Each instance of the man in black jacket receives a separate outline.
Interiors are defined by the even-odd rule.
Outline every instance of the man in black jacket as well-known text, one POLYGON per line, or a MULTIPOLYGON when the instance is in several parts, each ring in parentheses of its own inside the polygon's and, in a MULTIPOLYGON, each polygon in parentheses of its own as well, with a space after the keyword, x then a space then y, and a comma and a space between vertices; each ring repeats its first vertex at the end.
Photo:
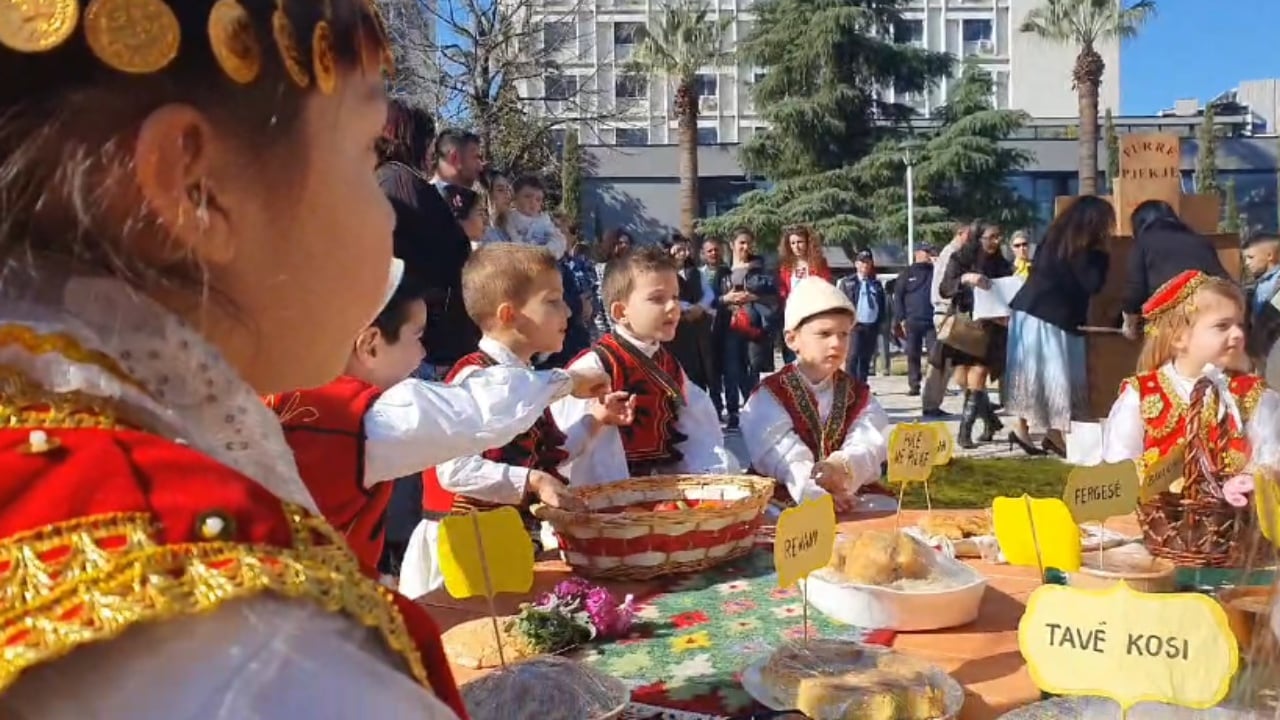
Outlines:
POLYGON ((1124 315, 1124 332, 1129 339, 1138 340, 1142 305, 1164 284, 1182 272, 1189 270, 1199 270, 1207 275, 1230 279, 1210 240, 1196 233, 1183 223, 1171 206, 1160 200, 1149 200, 1139 204, 1132 214, 1131 223, 1134 239, 1128 260, 1126 289, 1122 307, 1124 315))
POLYGON ((896 281, 894 293, 895 334, 901 339, 908 364, 909 396, 919 396, 921 391, 921 360, 937 340, 934 322, 934 308, 931 297, 931 291, 934 266, 932 261, 933 249, 927 245, 915 249, 914 261, 896 281))

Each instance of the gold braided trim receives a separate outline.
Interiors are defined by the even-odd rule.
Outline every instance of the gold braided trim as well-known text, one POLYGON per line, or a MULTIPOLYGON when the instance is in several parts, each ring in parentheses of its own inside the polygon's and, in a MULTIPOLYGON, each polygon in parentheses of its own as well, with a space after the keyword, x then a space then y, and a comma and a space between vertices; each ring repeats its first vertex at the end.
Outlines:
POLYGON ((87 428, 110 429, 137 427, 119 418, 123 408, 113 400, 77 391, 55 392, 45 389, 19 370, 0 365, 0 428, 47 429, 87 428))
POLYGON ((116 360, 102 351, 86 348, 72 335, 60 332, 40 333, 27 326, 18 324, 0 324, 0 347, 19 346, 34 355, 57 354, 72 362, 98 367, 124 383, 146 392, 145 388, 125 371, 116 360))
POLYGON ((0 662, 0 693, 28 669, 57 659, 86 644, 110 640, 134 624, 166 620, 213 611, 227 602, 267 593, 312 601, 329 612, 342 612, 380 634, 391 650, 403 657, 414 679, 430 690, 426 669, 389 590, 364 575, 340 536, 328 523, 295 506, 285 506, 295 544, 289 548, 221 542, 158 545, 153 517, 145 514, 108 514, 59 523, 0 541, 0 662))

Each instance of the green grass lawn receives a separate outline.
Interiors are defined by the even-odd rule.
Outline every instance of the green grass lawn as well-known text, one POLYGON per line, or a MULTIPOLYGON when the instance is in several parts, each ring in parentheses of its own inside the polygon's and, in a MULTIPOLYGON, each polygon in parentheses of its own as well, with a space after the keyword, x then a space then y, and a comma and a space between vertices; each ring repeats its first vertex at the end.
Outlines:
MULTIPOLYGON (((934 508, 972 509, 990 507, 993 498, 1000 496, 1018 497, 1025 493, 1034 497, 1061 497, 1068 474, 1073 466, 1055 459, 1019 459, 1015 458, 981 459, 955 458, 948 465, 935 468, 928 482, 929 496, 934 508)), ((914 484, 907 489, 902 505, 904 509, 926 509, 924 485, 914 484)))

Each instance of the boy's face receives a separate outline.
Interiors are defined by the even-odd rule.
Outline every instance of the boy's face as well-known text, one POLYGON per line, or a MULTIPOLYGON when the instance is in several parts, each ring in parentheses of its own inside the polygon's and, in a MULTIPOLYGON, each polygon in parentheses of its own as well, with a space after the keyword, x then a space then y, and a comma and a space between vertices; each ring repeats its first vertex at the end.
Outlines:
POLYGON ((824 378, 844 367, 850 346, 850 338, 855 319, 845 311, 819 315, 806 320, 796 329, 785 333, 786 344, 794 352, 802 363, 820 372, 824 378))
POLYGON ((632 291, 625 302, 615 302, 610 309, 613 319, 640 340, 648 343, 669 342, 674 338, 680 317, 680 307, 678 295, 678 281, 676 272, 663 270, 655 272, 640 272, 636 275, 632 291))
POLYGON ((513 320, 514 329, 526 340, 534 353, 553 353, 561 351, 571 312, 563 297, 563 284, 559 272, 550 270, 540 274, 533 284, 529 297, 515 309, 513 320))
POLYGON ((400 330, 398 337, 393 343, 375 327, 367 328, 356 343, 356 354, 360 367, 361 379, 371 383, 380 388, 386 389, 410 377, 419 366, 426 353, 420 342, 427 324, 427 308, 425 302, 415 301, 409 305, 406 319, 400 330))
POLYGON ((535 187, 529 186, 524 186, 516 193, 515 200, 515 205, 518 211, 527 216, 535 216, 543 213, 543 205, 544 195, 543 191, 535 187))

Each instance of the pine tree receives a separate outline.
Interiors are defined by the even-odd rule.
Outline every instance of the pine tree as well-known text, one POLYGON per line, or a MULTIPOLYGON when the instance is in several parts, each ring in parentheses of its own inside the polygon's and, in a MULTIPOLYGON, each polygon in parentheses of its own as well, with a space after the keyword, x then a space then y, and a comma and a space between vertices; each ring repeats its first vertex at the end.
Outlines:
POLYGON ((1239 208, 1236 187, 1234 179, 1228 179, 1225 186, 1225 205, 1224 216, 1220 224, 1220 231, 1224 233, 1239 233, 1241 229, 1241 216, 1239 208))
POLYGON ((560 211, 568 220, 572 227, 580 227, 581 211, 582 167, 583 161, 581 147, 576 133, 570 132, 566 136, 562 151, 560 168, 561 174, 561 198, 560 211))
POLYGON ((917 240, 947 240, 958 217, 983 217, 1009 228, 1024 227, 1034 219, 1033 208, 1006 184, 1006 178, 1024 167, 1032 159, 1028 153, 999 144, 1027 121, 1026 115, 1019 111, 993 109, 991 99, 993 83, 989 72, 970 64, 952 88, 950 102, 937 111, 941 126, 911 138, 891 138, 881 141, 865 158, 847 167, 781 181, 769 192, 749 193, 734 211, 704 223, 708 231, 723 234, 742 224, 768 238, 788 223, 810 222, 828 243, 860 246, 907 237, 907 208, 905 186, 906 156, 910 153, 915 183, 915 227, 917 240))
POLYGON ((1200 194, 1220 193, 1221 189, 1217 180, 1217 136, 1215 128, 1215 116, 1213 106, 1208 104, 1204 112, 1202 123, 1198 132, 1198 151, 1194 181, 1196 192, 1200 194))
POLYGON ((1109 191, 1113 196, 1116 192, 1120 169, 1120 160, 1119 139, 1116 131, 1112 109, 1108 108, 1105 113, 1104 124, 1104 133, 1107 164, 1106 169, 1106 178, 1109 191))

